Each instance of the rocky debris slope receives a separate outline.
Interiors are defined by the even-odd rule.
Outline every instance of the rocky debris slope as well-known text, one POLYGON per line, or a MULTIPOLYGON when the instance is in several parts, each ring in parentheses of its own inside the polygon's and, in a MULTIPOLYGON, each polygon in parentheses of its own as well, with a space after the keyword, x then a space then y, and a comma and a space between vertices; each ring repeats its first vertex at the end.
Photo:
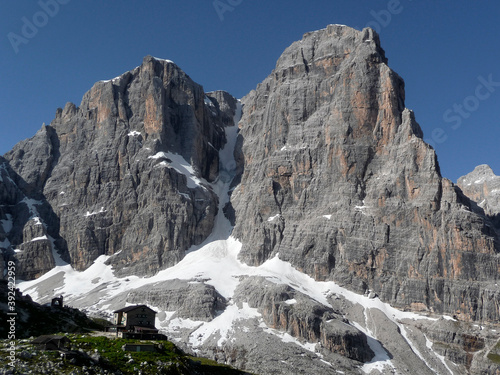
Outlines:
POLYGON ((267 279, 257 277, 247 279, 239 284, 236 293, 239 297, 239 301, 248 303, 250 308, 257 308, 267 326, 288 333, 293 337, 309 342, 319 342, 326 352, 332 352, 360 362, 369 362, 375 355, 368 345, 366 336, 358 329, 349 324, 348 320, 344 319, 341 313, 314 300, 286 284, 277 284, 267 279))
MULTIPOLYGON (((117 254, 111 261, 119 273, 150 275, 179 261, 190 246, 200 243, 211 233, 218 206, 218 196, 206 185, 218 177, 219 165, 219 150, 225 143, 223 127, 236 105, 236 100, 229 95, 217 92, 208 97, 201 86, 195 83, 174 63, 147 56, 139 67, 112 80, 98 82, 85 94, 79 107, 69 103, 57 112, 50 126, 44 126, 32 139, 19 143, 5 157, 14 171, 25 181, 26 190, 37 194, 50 205, 58 218, 48 225, 65 241, 62 251, 67 251, 72 266, 78 270, 85 270, 100 255, 117 254)), ((50 269, 55 264, 48 259, 44 270, 50 269)), ((20 265, 20 272, 26 268, 20 265)))
POLYGON ((138 304, 144 302, 144 295, 147 295, 146 299, 161 311, 176 311, 172 318, 190 319, 198 321, 210 321, 216 317, 220 312, 225 310, 228 302, 217 291, 213 286, 203 283, 194 283, 183 280, 175 279, 170 281, 160 282, 135 289, 128 293, 126 299, 126 303, 134 303, 138 304))
POLYGON ((309 33, 286 49, 269 76, 241 101, 244 105, 237 156, 242 177, 231 198, 236 220, 234 235, 244 243, 240 258, 249 265, 258 265, 276 256, 319 280, 334 280, 359 293, 372 290, 383 300, 400 307, 416 310, 453 313, 464 319, 497 321, 500 316, 496 302, 500 296, 496 283, 499 273, 499 243, 487 217, 471 209, 472 204, 451 181, 441 177, 435 151, 422 140, 422 133, 413 113, 404 106, 404 81, 390 69, 376 33, 369 29, 358 31, 347 27, 332 25, 322 30, 309 33))

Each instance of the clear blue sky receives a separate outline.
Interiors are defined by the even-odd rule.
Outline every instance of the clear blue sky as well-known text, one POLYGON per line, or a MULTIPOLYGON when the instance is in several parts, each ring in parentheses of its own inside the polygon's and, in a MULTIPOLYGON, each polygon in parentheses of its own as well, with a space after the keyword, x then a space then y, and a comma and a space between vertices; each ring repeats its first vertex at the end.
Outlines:
POLYGON ((112 78, 141 64, 143 57, 148 54, 173 60, 207 91, 223 89, 238 97, 244 96, 270 73, 283 50, 306 32, 323 28, 332 23, 344 24, 360 29, 368 25, 378 29, 390 66, 406 81, 406 105, 415 112, 427 140, 431 140, 437 151, 443 175, 455 181, 460 176, 469 172, 478 164, 487 163, 500 175, 500 157, 498 151, 500 131, 500 5, 499 1, 441 0, 315 0, 311 1, 279 0, 268 1, 254 0, 150 0, 141 2, 128 0, 15 0, 0 2, 0 154, 4 153, 20 140, 31 137, 45 123, 51 123, 57 109, 69 101, 79 104, 84 93, 98 80, 112 78), (36 28, 25 26, 27 20, 36 28), (59 9, 52 4, 56 1, 59 9))

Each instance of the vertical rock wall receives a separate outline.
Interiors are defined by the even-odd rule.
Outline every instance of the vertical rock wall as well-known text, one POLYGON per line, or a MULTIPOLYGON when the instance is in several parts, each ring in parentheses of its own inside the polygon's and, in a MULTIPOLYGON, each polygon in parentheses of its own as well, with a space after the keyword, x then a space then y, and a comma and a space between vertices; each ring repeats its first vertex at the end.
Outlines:
POLYGON ((242 173, 241 182, 231 197, 236 213, 235 235, 244 243, 240 258, 249 264, 257 265, 276 255, 319 280, 332 279, 360 293, 372 289, 384 300, 401 307, 455 313, 465 318, 494 320, 499 317, 498 290, 494 285, 499 273, 498 240, 488 225, 488 219, 472 211, 471 203, 452 182, 441 177, 434 149, 422 141, 422 133, 413 113, 404 106, 404 81, 390 69, 376 34, 370 29, 359 31, 343 26, 332 25, 325 29, 308 34, 285 50, 272 73, 241 101, 244 105, 238 153, 242 173))

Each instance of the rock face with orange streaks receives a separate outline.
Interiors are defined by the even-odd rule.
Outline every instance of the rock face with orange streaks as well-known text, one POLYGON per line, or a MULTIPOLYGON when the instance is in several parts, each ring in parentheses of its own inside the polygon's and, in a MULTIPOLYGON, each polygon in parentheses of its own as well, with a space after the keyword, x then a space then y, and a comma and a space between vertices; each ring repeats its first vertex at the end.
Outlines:
POLYGON ((375 291, 383 300, 404 308, 419 306, 424 310, 457 314, 465 319, 497 320, 500 316, 496 301, 500 296, 495 284, 500 271, 498 238, 488 218, 473 210, 472 204, 452 182, 441 177, 435 151, 422 140, 422 132, 412 111, 405 107, 404 81, 388 65, 377 35, 371 28, 359 31, 343 26, 331 25, 325 29, 307 34, 284 51, 272 73, 242 100, 244 106, 236 155, 241 173, 241 183, 233 192, 231 201, 236 213, 235 235, 244 243, 239 258, 251 265, 259 265, 275 255, 318 280, 334 280, 356 292, 375 291))
MULTIPOLYGON (((219 150, 226 142, 223 124, 233 117, 237 102, 232 96, 221 93, 205 94, 202 87, 193 81, 172 61, 144 57, 142 65, 112 80, 98 82, 85 94, 79 107, 71 103, 58 110, 50 126, 45 126, 31 139, 20 143, 4 156, 22 181, 23 191, 34 194, 54 211, 54 220, 42 220, 43 227, 49 227, 59 249, 77 270, 85 270, 100 255, 115 255, 108 261, 116 266, 117 273, 150 275, 181 260, 188 248, 203 241, 212 231, 218 209, 218 197, 206 183, 217 179, 219 168, 219 150), (193 176, 179 170, 179 160, 192 169, 193 176)), ((12 246, 34 247, 26 236, 11 234, 12 246)), ((46 267, 36 266, 45 272, 54 266, 49 244, 46 267)), ((28 279, 41 275, 37 270, 24 273, 21 261, 18 273, 29 275, 28 279)), ((35 256, 35 250, 18 254, 18 260, 35 256)), ((50 241, 36 241, 37 249, 50 241)))

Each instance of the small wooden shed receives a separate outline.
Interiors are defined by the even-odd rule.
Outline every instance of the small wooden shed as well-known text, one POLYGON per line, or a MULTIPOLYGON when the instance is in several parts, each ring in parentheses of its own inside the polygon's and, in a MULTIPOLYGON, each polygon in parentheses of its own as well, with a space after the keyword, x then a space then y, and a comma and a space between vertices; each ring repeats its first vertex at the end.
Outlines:
POLYGON ((31 342, 37 349, 42 350, 65 350, 70 349, 71 341, 68 337, 59 335, 42 335, 37 338, 31 342))

